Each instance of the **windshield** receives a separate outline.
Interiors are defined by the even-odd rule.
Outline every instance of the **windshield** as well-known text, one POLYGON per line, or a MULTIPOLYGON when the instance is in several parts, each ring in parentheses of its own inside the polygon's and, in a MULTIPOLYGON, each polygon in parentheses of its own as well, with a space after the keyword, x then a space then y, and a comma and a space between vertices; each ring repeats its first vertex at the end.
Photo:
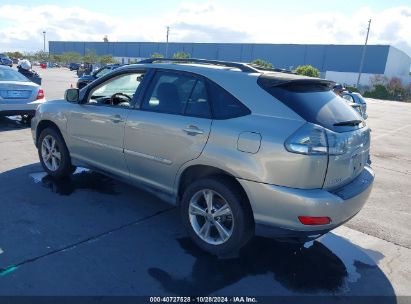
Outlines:
POLYGON ((29 82, 29 80, 24 76, 20 73, 12 69, 0 69, 0 81, 12 81, 25 82, 29 82))
POLYGON ((107 74, 113 70, 113 69, 109 67, 106 67, 102 69, 95 74, 96 78, 97 76, 98 78, 103 76, 107 74))

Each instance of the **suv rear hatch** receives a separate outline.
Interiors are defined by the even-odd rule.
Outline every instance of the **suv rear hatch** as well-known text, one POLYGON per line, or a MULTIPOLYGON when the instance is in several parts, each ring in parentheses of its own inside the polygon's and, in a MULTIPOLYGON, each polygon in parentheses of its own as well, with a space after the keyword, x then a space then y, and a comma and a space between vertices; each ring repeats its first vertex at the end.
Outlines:
POLYGON ((268 73, 259 77, 258 84, 266 91, 306 120, 307 124, 293 134, 285 143, 286 148, 289 152, 311 155, 328 155, 328 164, 323 186, 326 190, 334 190, 350 182, 358 176, 362 171, 369 158, 370 136, 370 131, 361 116, 340 97, 332 92, 333 82, 325 80, 294 75, 284 75, 280 73, 268 73))

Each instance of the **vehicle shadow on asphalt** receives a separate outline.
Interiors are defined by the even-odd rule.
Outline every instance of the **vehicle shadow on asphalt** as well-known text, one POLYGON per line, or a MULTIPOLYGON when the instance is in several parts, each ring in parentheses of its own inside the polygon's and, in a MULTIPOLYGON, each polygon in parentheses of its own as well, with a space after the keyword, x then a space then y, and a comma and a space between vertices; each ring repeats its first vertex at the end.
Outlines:
MULTIPOLYGON (((247 277, 268 274, 272 275, 275 282, 280 284, 293 294, 297 293, 323 295, 374 295, 395 296, 393 288, 388 279, 375 263, 360 248, 346 240, 333 234, 326 237, 326 245, 321 242, 316 241, 308 248, 280 242, 270 239, 256 236, 246 247, 242 249, 237 257, 229 259, 221 259, 202 251, 188 238, 181 238, 177 240, 184 251, 196 259, 192 268, 192 272, 185 277, 180 277, 159 268, 152 268, 148 270, 149 274, 159 282, 166 291, 177 294, 198 295, 210 295, 247 277)), ((266 286, 267 292, 272 286, 266 286)), ((394 299, 387 303, 396 303, 394 299)), ((378 255, 382 255, 375 252, 374 256, 378 255)))
MULTIPOLYGON (((195 258, 191 273, 184 277, 168 272, 164 269, 154 268, 148 269, 148 273, 161 284, 167 292, 180 295, 212 295, 221 290, 249 277, 268 274, 273 276, 273 285, 260 286, 266 293, 271 294, 270 290, 278 290, 278 283, 292 294, 336 295, 387 296, 385 303, 396 303, 394 290, 389 280, 377 265, 379 261, 373 261, 367 254, 380 258, 384 256, 378 252, 363 249, 336 235, 330 233, 322 240, 313 242, 311 246, 303 247, 285 243, 262 237, 256 237, 233 258, 227 259, 216 257, 201 250, 188 238, 179 238, 177 241, 185 253, 195 258)), ((171 255, 170 260, 175 260, 171 255)))
POLYGON ((20 117, 21 116, 0 116, 0 132, 3 131, 7 131, 19 129, 23 129, 30 128, 30 120, 25 119, 20 117))

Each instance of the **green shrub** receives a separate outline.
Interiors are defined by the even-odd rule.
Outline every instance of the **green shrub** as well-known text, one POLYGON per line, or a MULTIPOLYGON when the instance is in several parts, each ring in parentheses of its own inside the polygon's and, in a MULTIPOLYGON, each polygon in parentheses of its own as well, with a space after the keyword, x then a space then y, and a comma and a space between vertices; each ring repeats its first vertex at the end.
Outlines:
POLYGON ((251 64, 254 65, 264 68, 273 68, 273 65, 269 62, 262 59, 256 59, 252 61, 251 64))
POLYGON ((295 71, 297 74, 311 77, 320 77, 320 73, 319 70, 310 65, 306 65, 302 66, 298 66, 295 70, 295 71))
POLYGON ((117 61, 111 56, 113 55, 103 55, 98 58, 100 59, 98 59, 101 64, 105 65, 114 63, 117 61))
POLYGON ((364 93, 364 97, 379 99, 391 100, 393 97, 385 86, 380 84, 376 84, 372 91, 367 91, 364 93))
POLYGON ((174 54, 172 58, 175 59, 186 59, 191 57, 192 56, 188 53, 184 52, 178 52, 174 53, 174 54))
POLYGON ((411 87, 404 87, 400 79, 395 77, 394 77, 386 83, 388 84, 378 84, 374 85, 373 89, 364 93, 364 97, 374 98, 378 99, 389 100, 404 101, 408 102, 411 98, 411 87))
POLYGON ((151 56, 151 58, 164 58, 164 55, 159 53, 153 53, 151 56))

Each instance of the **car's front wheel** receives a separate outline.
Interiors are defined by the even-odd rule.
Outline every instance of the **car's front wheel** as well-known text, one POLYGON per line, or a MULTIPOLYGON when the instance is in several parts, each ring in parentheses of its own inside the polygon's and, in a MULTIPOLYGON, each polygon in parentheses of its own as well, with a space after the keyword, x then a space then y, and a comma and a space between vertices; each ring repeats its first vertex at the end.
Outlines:
POLYGON ((71 165, 71 161, 69 153, 63 138, 54 128, 45 128, 41 133, 39 138, 38 151, 40 161, 45 171, 50 175, 56 178, 63 178, 68 176, 73 172, 75 168, 71 165))
POLYGON ((181 202, 181 211, 183 222, 191 237, 199 247, 213 254, 222 255, 232 253, 236 251, 246 244, 252 236, 254 231, 253 226, 252 214, 247 202, 243 196, 239 193, 237 185, 229 179, 224 177, 217 177, 213 179, 209 178, 199 180, 188 186, 183 195, 181 202))

